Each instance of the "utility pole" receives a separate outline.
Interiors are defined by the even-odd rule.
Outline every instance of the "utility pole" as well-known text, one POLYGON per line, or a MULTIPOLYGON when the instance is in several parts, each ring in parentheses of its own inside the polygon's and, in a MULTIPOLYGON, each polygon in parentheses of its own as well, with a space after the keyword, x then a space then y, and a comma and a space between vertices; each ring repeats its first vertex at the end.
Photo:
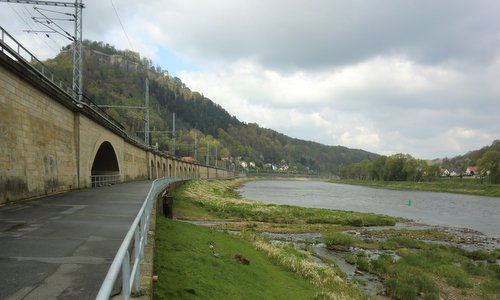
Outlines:
POLYGON ((209 145, 209 144, 207 141, 207 147, 206 160, 206 164, 208 167, 209 163, 209 148, 210 150, 209 145))
POLYGON ((78 101, 82 102, 83 90, 83 77, 82 73, 83 69, 83 63, 82 40, 82 11, 83 5, 82 0, 75 0, 75 28, 73 58, 73 77, 72 88, 74 93, 77 93, 78 101))
POLYGON ((173 112, 173 133, 172 131, 173 139, 173 155, 175 158, 176 146, 176 134, 175 130, 176 132, 175 125, 175 112, 173 112))
POLYGON ((216 146, 215 151, 215 165, 216 169, 218 166, 217 159, 218 161, 217 155, 218 157, 218 146, 216 146))
POLYGON ((147 76, 146 78, 145 85, 146 83, 145 92, 145 135, 144 140, 146 145, 148 146, 150 145, 149 134, 150 134, 149 129, 150 124, 149 123, 150 119, 149 112, 149 80, 147 76))
MULTIPOLYGON (((49 26, 51 24, 55 24, 53 20, 47 17, 46 23, 49 25, 41 24, 52 29, 52 32, 57 33, 73 41, 73 68, 72 72, 73 80, 72 82, 73 96, 82 102, 83 90, 83 78, 82 74, 83 66, 82 39, 82 11, 85 7, 81 0, 75 0, 74 3, 58 1, 49 1, 27 0, 0 0, 2 2, 22 4, 41 5, 63 7, 75 7, 74 20, 75 24, 74 33, 74 37, 64 31, 63 33, 49 26)), ((37 18, 33 17, 38 23, 37 18)), ((59 28, 61 27, 55 25, 59 28)))
POLYGON ((197 162, 198 149, 197 148, 197 131, 195 131, 194 152, 194 158, 197 162))

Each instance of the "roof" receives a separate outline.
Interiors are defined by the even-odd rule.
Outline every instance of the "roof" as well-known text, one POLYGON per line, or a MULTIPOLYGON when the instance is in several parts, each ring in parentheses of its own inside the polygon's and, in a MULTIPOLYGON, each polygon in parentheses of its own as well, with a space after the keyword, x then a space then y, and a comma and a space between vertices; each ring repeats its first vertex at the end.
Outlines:
POLYGON ((191 162, 197 161, 192 157, 182 157, 180 158, 182 161, 191 162))

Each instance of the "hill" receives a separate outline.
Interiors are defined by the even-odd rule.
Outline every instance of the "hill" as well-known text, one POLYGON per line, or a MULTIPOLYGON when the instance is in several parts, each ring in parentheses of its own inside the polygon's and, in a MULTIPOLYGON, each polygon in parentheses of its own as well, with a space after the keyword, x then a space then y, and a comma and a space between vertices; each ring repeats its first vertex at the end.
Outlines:
POLYGON ((454 171, 458 173, 463 172, 470 166, 476 166, 480 164, 480 160, 483 156, 483 155, 489 151, 500 151, 500 140, 494 140, 491 145, 483 147, 481 149, 470 151, 463 155, 461 155, 451 158, 445 158, 441 160, 441 167, 450 171, 454 171))
MULTIPOLYGON (((292 138, 270 129, 263 128, 255 124, 247 124, 230 115, 225 109, 200 93, 189 89, 180 78, 170 76, 167 71, 158 66, 154 67, 150 59, 143 58, 136 52, 119 50, 111 45, 100 42, 84 41, 84 95, 99 105, 118 106, 132 106, 136 108, 122 108, 116 107, 106 108, 107 113, 124 126, 129 134, 144 140, 144 110, 137 108, 144 106, 146 78, 149 78, 150 118, 150 138, 151 144, 178 157, 190 156, 199 161, 230 167, 242 166, 253 171, 275 171, 322 174, 336 174, 340 166, 377 158, 377 154, 339 146, 328 146, 317 143, 292 138), (175 113, 175 136, 174 129, 173 113, 175 113)), ((71 81, 71 48, 67 45, 56 57, 45 62, 60 79, 71 81)))

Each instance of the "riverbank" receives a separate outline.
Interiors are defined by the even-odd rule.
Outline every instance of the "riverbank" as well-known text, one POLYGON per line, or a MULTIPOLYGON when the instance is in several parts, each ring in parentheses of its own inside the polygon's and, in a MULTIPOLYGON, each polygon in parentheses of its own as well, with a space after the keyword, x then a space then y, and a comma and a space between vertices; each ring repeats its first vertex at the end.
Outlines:
POLYGON ((480 179, 474 178, 439 178, 434 181, 428 182, 391 181, 374 181, 345 179, 332 179, 327 181, 333 183, 365 186, 397 190, 405 190, 424 191, 441 192, 463 194, 483 196, 500 197, 500 184, 481 183, 480 179))
MULTIPOLYGON (((242 180, 205 182, 195 180, 175 191, 174 217, 211 227, 205 237, 198 240, 191 238, 189 232, 173 233, 176 229, 169 224, 157 233, 157 239, 165 239, 165 245, 177 245, 172 247, 157 247, 155 257, 155 271, 172 269, 161 276, 168 283, 170 276, 177 276, 175 285, 170 284, 169 289, 175 288, 181 294, 195 291, 201 280, 188 275, 197 272, 203 273, 203 268, 221 270, 221 265, 236 264, 236 253, 246 257, 250 248, 266 256, 265 262, 294 273, 301 279, 313 285, 318 299, 362 299, 373 298, 435 299, 441 298, 466 299, 494 299, 500 295, 500 250, 481 250, 479 240, 463 240, 463 233, 445 232, 439 228, 427 229, 386 225, 394 225, 396 219, 386 216, 262 203, 241 199, 235 192, 235 188, 242 184, 242 180), (209 248, 214 250, 217 254, 227 241, 220 241, 210 248, 211 236, 219 234, 244 241, 237 250, 225 253, 224 260, 205 256, 209 248), (184 259, 174 259, 176 252, 187 251, 198 249, 184 259), (472 251, 459 247, 461 243, 473 243, 479 247, 472 251), (366 227, 369 223, 377 227, 366 227)), ((222 289, 220 278, 205 274, 210 286, 205 289, 222 289)), ((255 281, 248 274, 240 278, 242 299, 246 299, 244 290, 252 286, 243 283, 255 281)), ((163 289, 161 279, 154 296, 158 299, 169 298, 159 292, 163 289)), ((202 230, 191 224, 186 230, 194 232, 202 230)), ((208 294, 205 299, 216 299, 208 294)))

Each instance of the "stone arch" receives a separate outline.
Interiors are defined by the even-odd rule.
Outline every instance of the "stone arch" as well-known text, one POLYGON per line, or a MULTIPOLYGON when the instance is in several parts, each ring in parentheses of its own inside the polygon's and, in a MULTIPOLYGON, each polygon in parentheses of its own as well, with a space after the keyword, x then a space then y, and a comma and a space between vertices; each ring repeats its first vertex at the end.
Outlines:
POLYGON ((155 172, 155 168, 153 160, 151 160, 150 163, 150 178, 148 179, 153 180, 156 178, 155 172))
POLYGON ((170 177, 174 176, 172 174, 172 165, 173 164, 169 163, 168 168, 168 176, 170 177))
POLYGON ((162 177, 167 177, 166 168, 166 164, 167 163, 163 162, 162 169, 162 177))
POLYGON ((94 187, 115 184, 121 181, 120 178, 120 169, 117 156, 115 151, 111 143, 107 141, 103 141, 99 147, 94 157, 91 169, 91 186, 94 187))
POLYGON ((156 178, 160 178, 161 176, 161 172, 160 174, 161 168, 160 163, 161 162, 157 161, 156 168, 156 178))

